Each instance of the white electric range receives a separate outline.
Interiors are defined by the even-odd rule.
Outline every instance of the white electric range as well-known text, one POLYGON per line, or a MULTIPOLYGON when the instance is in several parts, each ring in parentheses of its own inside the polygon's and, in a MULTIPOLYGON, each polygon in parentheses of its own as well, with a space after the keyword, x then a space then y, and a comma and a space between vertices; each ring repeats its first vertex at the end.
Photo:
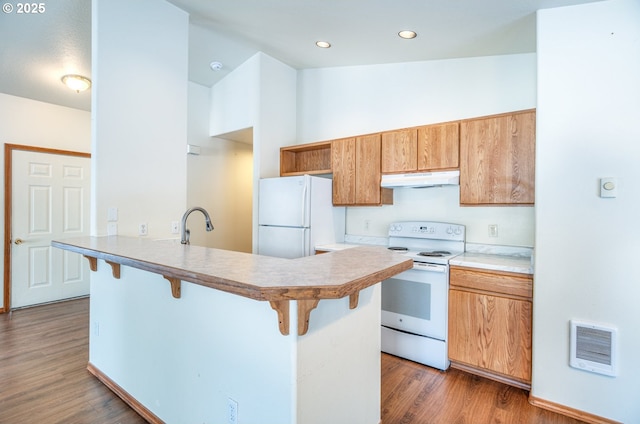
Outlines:
POLYGON ((389 248, 414 260, 413 269, 408 270, 382 282, 382 351, 446 371, 450 364, 447 352, 449 269, 449 260, 465 251, 465 225, 425 221, 392 222, 389 229, 389 248))

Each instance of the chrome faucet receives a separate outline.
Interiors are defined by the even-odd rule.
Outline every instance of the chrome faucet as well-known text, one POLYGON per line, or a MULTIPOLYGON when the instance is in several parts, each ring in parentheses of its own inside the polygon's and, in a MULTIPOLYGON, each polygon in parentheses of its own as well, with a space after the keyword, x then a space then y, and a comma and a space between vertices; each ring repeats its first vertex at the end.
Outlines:
POLYGON ((211 222, 210 217, 208 213, 204 208, 200 207, 192 207, 185 212, 182 218, 182 222, 181 244, 189 244, 190 230, 186 228, 187 220, 188 216, 194 211, 198 211, 202 212, 205 218, 206 231, 212 231, 214 228, 211 222))

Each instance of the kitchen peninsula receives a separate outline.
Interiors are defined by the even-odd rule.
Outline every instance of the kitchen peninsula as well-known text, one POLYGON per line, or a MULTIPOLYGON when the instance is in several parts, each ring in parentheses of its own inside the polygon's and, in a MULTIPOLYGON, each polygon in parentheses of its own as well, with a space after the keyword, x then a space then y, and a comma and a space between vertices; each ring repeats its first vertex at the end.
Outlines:
POLYGON ((114 237, 88 237, 53 241, 52 246, 87 256, 92 270, 91 289, 89 370, 151 422, 193 422, 212 423, 229 422, 230 414, 237 413, 238 423, 310 424, 315 423, 380 423, 380 286, 378 282, 410 268, 413 262, 380 246, 364 246, 337 252, 291 260, 180 244, 173 240, 153 240, 118 236, 114 237))

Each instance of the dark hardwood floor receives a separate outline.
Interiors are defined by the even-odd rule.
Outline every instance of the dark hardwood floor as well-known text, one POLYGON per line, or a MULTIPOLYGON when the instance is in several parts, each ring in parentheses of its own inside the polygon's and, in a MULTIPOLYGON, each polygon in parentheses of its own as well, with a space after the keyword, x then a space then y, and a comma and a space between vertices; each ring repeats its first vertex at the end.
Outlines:
MULTIPOLYGON (((136 424, 146 422, 87 371, 89 324, 88 315, 89 299, 78 299, 65 302, 14 311, 10 320, 9 314, 0 315, 0 424, 136 424)), ((382 424, 452 424, 513 423, 576 424, 581 422, 529 405, 525 391, 455 370, 443 372, 382 353, 382 424)))
POLYGON ((382 354, 382 424, 482 424, 486 423, 505 424, 581 424, 584 422, 536 407, 528 403, 528 395, 527 391, 451 368, 445 372, 389 355, 382 354))
POLYGON ((89 326, 88 322, 89 302, 87 298, 14 311, 10 320, 9 314, 0 315, 0 423, 5 424, 63 424, 125 424, 146 423, 143 419, 87 371, 89 326))

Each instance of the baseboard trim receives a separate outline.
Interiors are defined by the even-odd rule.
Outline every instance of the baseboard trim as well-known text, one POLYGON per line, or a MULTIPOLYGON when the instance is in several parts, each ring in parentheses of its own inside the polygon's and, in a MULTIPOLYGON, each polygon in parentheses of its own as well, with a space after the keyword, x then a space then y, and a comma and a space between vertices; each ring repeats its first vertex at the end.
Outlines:
POLYGON ((622 424, 622 423, 595 415, 546 400, 535 397, 530 394, 528 399, 530 404, 540 408, 544 409, 566 416, 591 424, 622 424))
POLYGON ((86 369, 133 409, 143 418, 149 423, 154 424, 165 424, 163 421, 133 397, 126 391, 96 367, 89 362, 86 369))
POLYGON ((518 379, 512 377, 504 376, 501 374, 489 371, 487 371, 455 361, 451 361, 451 368, 457 369, 468 373, 476 375, 502 383, 509 385, 529 391, 531 388, 530 382, 518 379))

